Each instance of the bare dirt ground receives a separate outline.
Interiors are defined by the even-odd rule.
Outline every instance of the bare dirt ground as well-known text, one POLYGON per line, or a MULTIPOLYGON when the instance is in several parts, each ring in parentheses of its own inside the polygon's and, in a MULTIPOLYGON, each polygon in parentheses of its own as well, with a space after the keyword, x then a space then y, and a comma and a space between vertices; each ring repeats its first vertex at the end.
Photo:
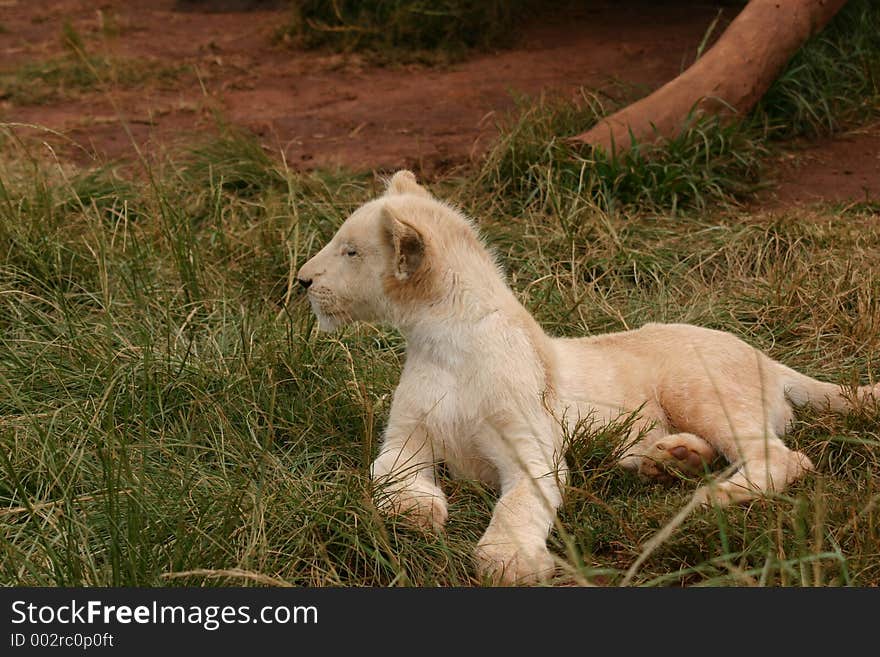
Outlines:
MULTIPOLYGON (((113 55, 115 61, 136 61, 179 67, 179 73, 130 87, 71 91, 50 102, 28 105, 0 99, 0 121, 44 126, 64 136, 43 135, 62 155, 76 160, 132 158, 133 142, 148 150, 215 127, 217 117, 255 132, 267 147, 282 152, 290 167, 343 166, 358 169, 386 170, 406 165, 428 175, 466 161, 484 151, 496 133, 496 120, 513 108, 515 95, 572 94, 582 86, 614 94, 618 81, 654 89, 688 65, 720 7, 712 3, 586 2, 579 12, 545 16, 524 27, 517 48, 472 56, 464 62, 442 67, 367 65, 361 58, 293 50, 274 36, 289 18, 285 8, 216 12, 202 10, 211 2, 43 0, 0 0, 0 68, 7 70, 63 55, 62 28, 66 20, 82 36, 87 52, 113 55)), ((880 198, 880 125, 829 140, 794 144, 779 160, 772 173, 779 183, 766 194, 768 206, 824 200, 875 200, 880 198)), ((723 7, 721 24, 733 17, 735 8, 723 7)))
POLYGON ((771 207, 803 204, 822 201, 853 202, 877 202, 880 198, 880 123, 848 131, 834 137, 811 142, 802 142, 790 144, 783 155, 778 159, 773 173, 776 183, 762 198, 762 202, 771 207))

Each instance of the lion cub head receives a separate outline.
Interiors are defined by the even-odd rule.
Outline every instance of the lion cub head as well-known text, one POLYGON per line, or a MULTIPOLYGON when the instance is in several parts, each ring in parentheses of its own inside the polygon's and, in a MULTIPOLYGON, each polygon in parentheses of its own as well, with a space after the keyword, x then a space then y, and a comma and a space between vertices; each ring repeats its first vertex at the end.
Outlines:
POLYGON ((382 322, 396 323, 405 307, 428 302, 436 294, 437 225, 443 223, 442 214, 455 212, 435 199, 418 183, 410 171, 398 171, 390 180, 383 196, 360 207, 346 220, 328 244, 302 266, 297 275, 300 285, 305 288, 321 330, 330 331, 353 321, 382 322))

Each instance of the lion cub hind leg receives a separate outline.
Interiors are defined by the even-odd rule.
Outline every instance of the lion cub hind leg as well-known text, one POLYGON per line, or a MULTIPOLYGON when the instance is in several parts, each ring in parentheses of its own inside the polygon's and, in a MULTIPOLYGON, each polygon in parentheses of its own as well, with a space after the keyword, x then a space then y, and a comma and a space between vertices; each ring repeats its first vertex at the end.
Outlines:
POLYGON ((749 501, 768 493, 783 491, 787 486, 813 467, 806 456, 787 447, 780 438, 792 420, 792 409, 785 396, 785 383, 778 378, 772 361, 749 348, 737 349, 735 344, 725 353, 707 354, 714 357, 712 370, 684 367, 672 374, 660 391, 660 399, 672 426, 700 436, 731 463, 738 468, 730 478, 701 489, 697 498, 703 502, 713 501, 722 505, 749 501))
POLYGON ((747 502, 772 492, 781 492, 797 479, 814 469, 812 462, 804 453, 787 448, 780 439, 774 436, 742 441, 741 453, 742 465, 728 479, 701 487, 695 492, 695 499, 703 505, 717 504, 721 506, 747 502))
POLYGON ((643 477, 660 481, 666 481, 679 474, 692 475, 704 473, 718 455, 714 447, 700 437, 690 433, 664 434, 660 432, 652 432, 630 447, 619 461, 619 466, 636 471, 643 477))

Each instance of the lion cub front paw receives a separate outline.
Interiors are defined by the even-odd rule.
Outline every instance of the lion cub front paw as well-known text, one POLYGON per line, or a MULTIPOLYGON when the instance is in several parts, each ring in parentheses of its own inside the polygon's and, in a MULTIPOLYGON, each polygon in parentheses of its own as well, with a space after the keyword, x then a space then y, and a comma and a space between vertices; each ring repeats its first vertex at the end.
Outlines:
POLYGON ((442 530, 447 520, 448 512, 446 501, 439 492, 415 490, 384 492, 375 495, 376 505, 383 514, 399 517, 406 522, 420 529, 438 532, 442 530))
POLYGON ((480 577, 488 580, 497 585, 533 584, 548 580, 553 576, 555 569, 553 557, 545 545, 523 546, 509 542, 492 542, 484 537, 478 544, 475 554, 477 572, 480 577))

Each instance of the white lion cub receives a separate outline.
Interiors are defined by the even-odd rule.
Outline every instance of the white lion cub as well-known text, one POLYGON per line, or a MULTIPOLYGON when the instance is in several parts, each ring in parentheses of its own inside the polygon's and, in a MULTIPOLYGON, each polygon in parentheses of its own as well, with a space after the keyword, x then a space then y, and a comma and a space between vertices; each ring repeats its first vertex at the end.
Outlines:
MULTIPOLYGON (((328 331, 354 320, 391 323, 405 335, 408 352, 379 453, 371 468, 379 507, 388 512, 404 514, 427 527, 443 527, 448 509, 434 470, 443 461, 455 476, 479 479, 501 490, 492 518, 476 549, 477 572, 503 583, 532 582, 551 576, 555 563, 546 545, 566 477, 563 434, 583 417, 606 422, 638 410, 640 414, 619 464, 656 479, 675 471, 699 472, 719 454, 739 467, 728 479, 696 491, 701 500, 722 503, 746 501, 768 491, 780 491, 813 466, 804 454, 788 449, 780 438, 792 418, 792 404, 845 410, 851 403, 838 386, 809 378, 773 360, 730 334, 688 325, 648 324, 637 330, 579 339, 558 339, 547 335, 509 289, 496 262, 464 215, 432 197, 407 170, 393 175, 383 196, 360 207, 343 224, 330 242, 298 271, 298 280, 307 292, 320 329, 328 331)), ((855 398, 880 397, 880 384, 859 388, 855 398)))

